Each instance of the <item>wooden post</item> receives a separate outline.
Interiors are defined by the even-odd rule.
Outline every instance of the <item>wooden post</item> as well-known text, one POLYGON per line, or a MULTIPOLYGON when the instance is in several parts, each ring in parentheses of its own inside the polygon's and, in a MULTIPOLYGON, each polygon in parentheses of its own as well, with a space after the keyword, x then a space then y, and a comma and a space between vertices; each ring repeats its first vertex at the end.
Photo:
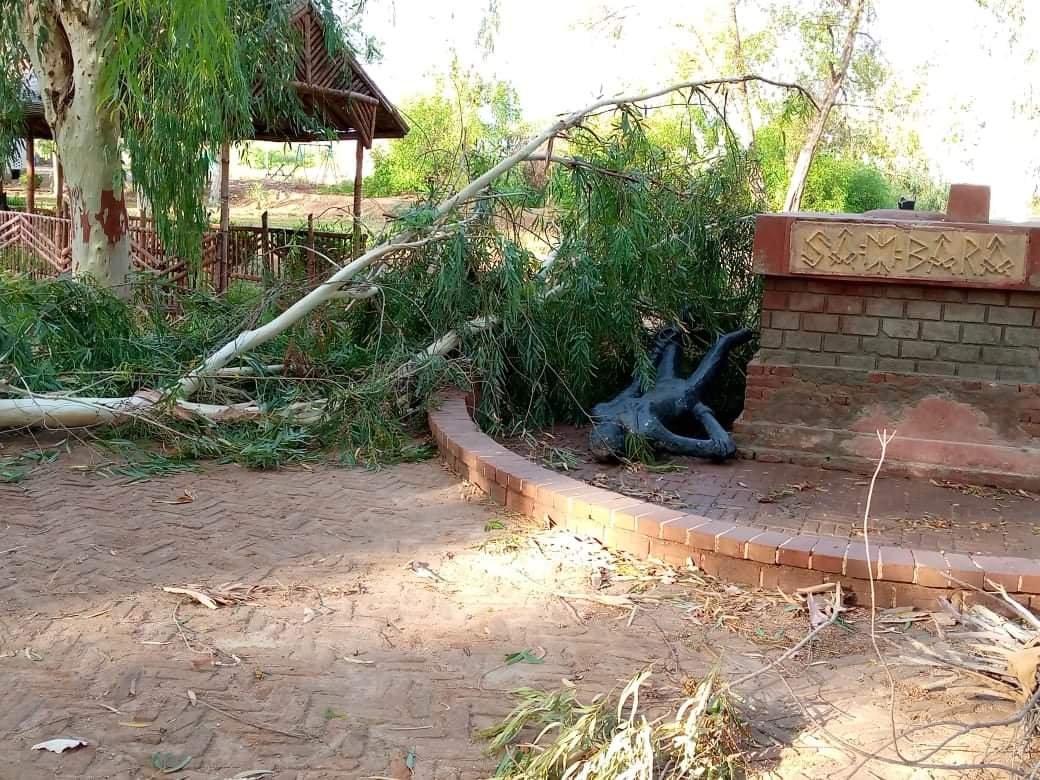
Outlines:
POLYGON ((35 179, 36 175, 35 162, 35 147, 33 135, 29 134, 26 140, 26 156, 27 164, 26 168, 27 178, 27 189, 26 212, 32 214, 35 209, 35 179))
POLYGON ((230 151, 229 143, 225 142, 221 145, 220 160, 220 252, 216 284, 217 292, 222 292, 226 290, 229 272, 228 266, 229 254, 229 185, 230 151))
POLYGON ((56 216, 60 217, 62 216, 64 200, 64 170, 60 159, 56 157, 56 216))
POLYGON ((265 210, 261 216, 261 247, 263 276, 271 276, 272 260, 270 255, 271 249, 268 216, 268 211, 265 210))
POLYGON ((307 273, 308 279, 312 284, 316 279, 317 275, 314 250, 314 235, 313 214, 308 214, 308 229, 307 244, 308 248, 307 267, 307 273))
POLYGON ((361 224, 364 146, 360 137, 356 142, 356 164, 353 193, 353 225, 352 256, 355 258, 361 255, 362 222, 361 224))

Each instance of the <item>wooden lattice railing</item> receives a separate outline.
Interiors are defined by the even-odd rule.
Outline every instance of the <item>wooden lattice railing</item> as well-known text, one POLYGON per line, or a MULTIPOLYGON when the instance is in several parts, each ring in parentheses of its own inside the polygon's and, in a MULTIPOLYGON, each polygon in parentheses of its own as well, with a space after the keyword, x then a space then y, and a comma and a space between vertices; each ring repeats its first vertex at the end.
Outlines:
MULTIPOLYGON (((227 258, 222 257, 223 239, 219 230, 207 230, 202 237, 201 264, 191 264, 182 258, 167 254, 152 223, 131 218, 130 227, 130 248, 132 267, 138 274, 149 274, 184 288, 200 287, 220 291, 232 280, 269 281, 292 279, 315 282, 332 270, 322 255, 337 263, 349 260, 352 252, 352 238, 350 234, 304 229, 232 226, 227 234, 227 258)), ((55 277, 69 270, 71 265, 71 224, 69 218, 0 210, 0 271, 23 273, 35 278, 55 277)))
POLYGON ((37 278, 56 276, 69 268, 71 256, 69 220, 56 217, 7 211, 0 211, 0 266, 5 270, 16 271, 37 278), (9 248, 22 251, 3 251, 9 248))

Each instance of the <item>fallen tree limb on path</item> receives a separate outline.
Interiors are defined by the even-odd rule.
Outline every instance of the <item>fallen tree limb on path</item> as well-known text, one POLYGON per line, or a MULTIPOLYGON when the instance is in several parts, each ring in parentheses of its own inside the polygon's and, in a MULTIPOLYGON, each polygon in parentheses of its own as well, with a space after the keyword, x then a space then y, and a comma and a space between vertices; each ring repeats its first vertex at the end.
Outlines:
POLYGON ((268 413, 253 401, 237 404, 212 404, 175 400, 163 401, 159 393, 152 391, 142 391, 132 396, 116 398, 29 395, 0 402, 0 428, 40 427, 44 428, 87 427, 103 424, 120 424, 138 419, 148 412, 164 411, 167 416, 183 419, 201 419, 213 422, 221 422, 259 419, 273 414, 301 425, 311 424, 319 420, 325 405, 320 401, 297 403, 268 413))
MULTIPOLYGON (((490 185, 559 135, 582 124, 585 119, 606 108, 646 102, 676 92, 705 95, 710 91, 754 81, 798 91, 812 99, 802 87, 753 75, 738 77, 684 82, 648 92, 601 99, 563 117, 533 137, 517 150, 428 212, 426 217, 332 273, 326 280, 267 322, 239 333, 214 351, 194 368, 157 393, 147 392, 124 398, 41 397, 0 398, 0 427, 39 425, 72 427, 87 424, 110 424, 132 416, 188 411, 213 419, 225 419, 229 416, 259 414, 259 406, 237 405, 212 409, 207 406, 194 408, 184 406, 208 379, 227 370, 230 363, 281 335, 326 303, 346 297, 363 298, 378 291, 369 277, 355 290, 346 290, 363 271, 377 272, 395 253, 418 249, 451 236, 453 227, 447 222, 458 210, 479 199, 490 185)), ((459 345, 459 334, 455 331, 434 342, 432 355, 450 351, 459 345)), ((491 314, 483 318, 489 322, 496 317, 491 314)))

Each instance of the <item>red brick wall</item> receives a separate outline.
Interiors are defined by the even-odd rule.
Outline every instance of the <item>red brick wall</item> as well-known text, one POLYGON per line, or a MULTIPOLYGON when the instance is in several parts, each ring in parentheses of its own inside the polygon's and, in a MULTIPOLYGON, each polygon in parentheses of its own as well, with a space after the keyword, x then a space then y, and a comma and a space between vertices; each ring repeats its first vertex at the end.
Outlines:
POLYGON ((768 365, 833 366, 850 369, 965 378, 1014 383, 1040 383, 1040 293, 941 288, 902 284, 868 284, 767 276, 762 315, 761 348, 757 362, 768 365))
MULTIPOLYGON (((856 371, 832 367, 794 366, 773 366, 754 362, 749 366, 744 414, 737 428, 747 430, 750 423, 762 424, 766 421, 809 428, 825 428, 836 432, 831 440, 837 440, 841 434, 872 434, 877 427, 897 428, 903 436, 954 441, 973 446, 1029 446, 1040 433, 1040 384, 944 379, 912 374, 856 371), (931 399, 933 406, 953 407, 951 418, 937 424, 946 430, 918 430, 929 421, 908 419, 904 412, 919 408, 931 399), (976 415, 985 415, 985 428, 979 425, 976 415), (878 418, 878 410, 890 415, 888 420, 878 418)), ((817 438, 817 450, 823 452, 822 442, 817 438)))
POLYGON ((749 367, 744 412, 734 427, 738 447, 745 456, 800 462, 870 472, 878 451, 875 430, 898 430, 898 438, 889 449, 888 471, 1040 491, 1040 296, 1040 292, 1005 291, 766 276, 760 351, 749 367))

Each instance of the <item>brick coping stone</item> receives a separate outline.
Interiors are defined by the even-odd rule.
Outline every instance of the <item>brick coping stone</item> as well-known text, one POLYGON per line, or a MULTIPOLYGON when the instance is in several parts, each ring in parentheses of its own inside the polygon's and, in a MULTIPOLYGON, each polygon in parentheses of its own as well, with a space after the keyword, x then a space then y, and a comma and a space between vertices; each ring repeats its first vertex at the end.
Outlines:
MULTIPOLYGON (((598 488, 544 468, 504 447, 482 432, 471 417, 471 399, 460 391, 444 393, 431 407, 427 419, 447 467, 500 504, 538 520, 593 536, 609 547, 643 558, 655 558, 680 567, 690 560, 710 575, 754 586, 790 589, 840 580, 860 603, 869 603, 869 566, 874 578, 876 602, 881 607, 914 605, 932 609, 937 596, 950 596, 961 589, 947 577, 980 588, 989 580, 1003 587, 1025 605, 1040 610, 1040 561, 1027 558, 967 554, 871 545, 869 564, 866 544, 833 537, 798 535, 760 529, 674 510, 598 488)), ((971 602, 979 595, 968 589, 961 595, 971 602)))

